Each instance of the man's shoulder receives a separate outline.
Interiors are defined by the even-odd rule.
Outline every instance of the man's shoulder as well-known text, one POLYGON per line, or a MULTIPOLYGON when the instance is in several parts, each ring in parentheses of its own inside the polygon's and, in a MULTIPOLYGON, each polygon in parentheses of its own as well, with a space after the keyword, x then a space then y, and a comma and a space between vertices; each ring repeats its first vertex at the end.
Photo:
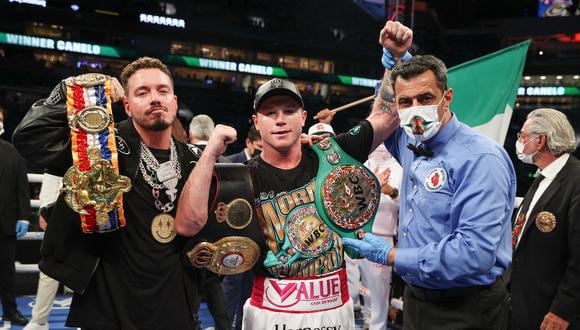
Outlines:
POLYGON ((471 157, 480 155, 491 154, 498 156, 502 156, 505 151, 498 143, 488 136, 481 132, 471 127, 462 124, 458 132, 458 138, 451 139, 450 143, 453 149, 457 150, 457 154, 466 157, 471 157))
POLYGON ((2 139, 0 139, 0 148, 2 151, 2 156, 12 156, 19 155, 16 149, 13 144, 2 139))
POLYGON ((247 160, 246 157, 244 149, 242 149, 242 151, 233 154, 226 157, 226 158, 232 162, 237 163, 242 163, 246 161, 247 160))
POLYGON ((562 170, 567 171, 567 177, 573 179, 580 180, 580 160, 579 160, 573 155, 571 153, 567 161, 562 170))

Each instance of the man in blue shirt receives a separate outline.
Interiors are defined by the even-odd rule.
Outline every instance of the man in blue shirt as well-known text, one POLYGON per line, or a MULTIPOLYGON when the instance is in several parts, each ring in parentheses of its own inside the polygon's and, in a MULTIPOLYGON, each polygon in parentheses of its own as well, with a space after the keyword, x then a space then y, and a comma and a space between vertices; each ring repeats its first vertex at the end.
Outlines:
POLYGON ((409 56, 395 66, 390 76, 386 75, 374 106, 390 107, 399 111, 400 127, 384 143, 402 165, 404 176, 402 184, 399 220, 398 247, 394 248, 370 234, 366 234, 363 240, 343 239, 344 245, 352 247, 369 260, 393 266, 405 281, 404 310, 405 329, 502 329, 507 327, 508 311, 506 286, 500 277, 511 262, 511 221, 516 189, 514 168, 505 150, 491 139, 460 122, 449 108, 453 98, 453 90, 447 87, 447 69, 442 61, 432 56, 409 56))

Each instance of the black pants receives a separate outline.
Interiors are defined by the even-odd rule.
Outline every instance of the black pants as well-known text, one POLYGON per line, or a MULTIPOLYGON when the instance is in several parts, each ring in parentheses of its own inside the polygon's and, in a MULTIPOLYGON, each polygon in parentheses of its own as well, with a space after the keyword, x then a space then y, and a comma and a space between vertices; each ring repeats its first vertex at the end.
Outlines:
POLYGON ((0 229, 0 252, 0 296, 2 305, 4 312, 15 309, 16 308, 15 289, 15 261, 16 239, 14 235, 10 236, 4 236, 0 229))
POLYGON ((414 330, 425 329, 489 329, 496 330, 507 329, 508 321, 508 293, 504 282, 500 278, 493 285, 467 294, 451 297, 434 298, 418 297, 406 286, 404 294, 404 329, 414 330))
POLYGON ((220 278, 216 274, 204 269, 203 289, 205 293, 207 306, 214 320, 216 330, 227 330, 231 329, 231 320, 227 312, 227 305, 221 285, 220 278))

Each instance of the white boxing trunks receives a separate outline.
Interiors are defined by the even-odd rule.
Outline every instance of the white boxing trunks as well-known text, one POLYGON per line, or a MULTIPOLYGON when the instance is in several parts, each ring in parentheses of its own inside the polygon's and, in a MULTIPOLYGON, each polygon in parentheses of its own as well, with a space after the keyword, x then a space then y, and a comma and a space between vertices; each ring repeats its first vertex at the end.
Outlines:
POLYGON ((282 279, 278 279, 259 276, 255 277, 251 298, 246 301, 244 308, 243 329, 300 330, 354 330, 354 322, 353 305, 348 293, 348 288, 345 268, 337 271, 319 276, 307 277, 293 277, 282 279))

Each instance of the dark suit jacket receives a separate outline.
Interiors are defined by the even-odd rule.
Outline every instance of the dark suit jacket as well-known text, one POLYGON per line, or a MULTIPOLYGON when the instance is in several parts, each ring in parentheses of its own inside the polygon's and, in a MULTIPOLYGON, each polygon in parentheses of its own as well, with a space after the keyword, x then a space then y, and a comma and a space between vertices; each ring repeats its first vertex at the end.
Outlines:
POLYGON ((245 149, 244 148, 241 152, 227 156, 227 159, 233 163, 243 163, 247 161, 248 160, 245 153, 245 149))
POLYGON ((518 246, 514 252, 511 277, 512 317, 517 328, 528 329, 538 329, 545 315, 550 311, 571 323, 570 329, 579 329, 580 325, 577 319, 580 314, 580 162, 571 155, 568 161, 536 203, 525 226, 518 246), (535 220, 538 214, 544 211, 553 214, 556 220, 556 226, 552 231, 544 233, 537 228, 535 220))
POLYGON ((4 236, 15 236, 16 220, 29 220, 31 215, 30 198, 30 190, 27 177, 27 170, 24 161, 20 155, 11 144, 0 139, 0 233, 4 236))

